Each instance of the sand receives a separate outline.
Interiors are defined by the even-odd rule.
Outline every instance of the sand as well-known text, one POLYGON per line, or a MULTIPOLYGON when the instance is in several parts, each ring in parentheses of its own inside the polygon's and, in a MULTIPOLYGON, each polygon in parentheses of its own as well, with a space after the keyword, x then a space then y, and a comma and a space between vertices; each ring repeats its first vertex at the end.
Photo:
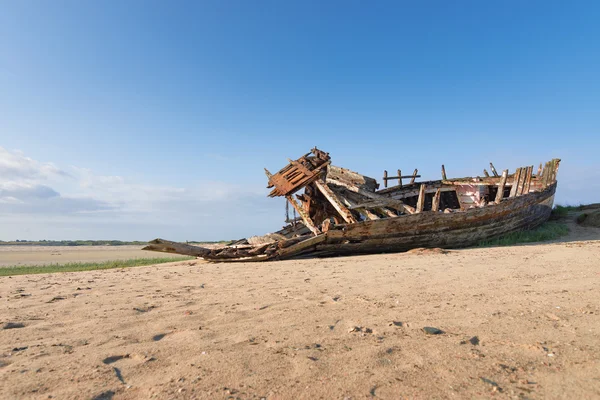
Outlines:
POLYGON ((121 246, 0 246, 0 266, 33 265, 61 264, 72 262, 99 262, 113 260, 123 260, 137 258, 162 258, 177 257, 177 255, 144 251, 140 250, 145 246, 126 245, 121 246))
POLYGON ((587 240, 511 247, 364 256, 248 264, 214 264, 192 261, 126 269, 0 278, 0 323, 24 324, 22 328, 0 329, 0 398, 5 399, 194 399, 351 399, 510 398, 549 399, 600 398, 600 240, 587 240), (444 334, 425 334, 423 327, 439 328, 444 334))

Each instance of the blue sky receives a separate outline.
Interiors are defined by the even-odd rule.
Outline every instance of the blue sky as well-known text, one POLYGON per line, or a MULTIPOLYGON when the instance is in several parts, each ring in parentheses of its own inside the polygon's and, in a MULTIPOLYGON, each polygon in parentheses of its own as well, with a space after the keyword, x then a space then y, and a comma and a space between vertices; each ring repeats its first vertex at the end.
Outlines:
POLYGON ((419 168, 425 178, 438 178, 442 162, 451 176, 477 175, 492 160, 499 169, 535 164, 556 157, 562 158, 557 203, 600 202, 600 3, 593 1, 425 1, 421 2, 301 1, 102 1, 0 1, 0 201, 0 239, 150 239, 158 236, 178 240, 235 238, 275 230, 281 227, 284 207, 281 199, 268 199, 262 167, 275 171, 315 145, 331 153, 334 163, 380 179, 384 170, 419 168))

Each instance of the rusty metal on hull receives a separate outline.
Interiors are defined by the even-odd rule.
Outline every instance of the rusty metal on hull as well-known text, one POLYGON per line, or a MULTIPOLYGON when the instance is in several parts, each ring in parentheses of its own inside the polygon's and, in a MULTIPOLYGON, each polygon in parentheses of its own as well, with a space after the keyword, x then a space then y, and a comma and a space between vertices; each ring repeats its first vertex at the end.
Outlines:
POLYGON ((260 237, 239 240, 223 248, 211 249, 158 239, 149 243, 145 250, 190 255, 217 262, 277 260, 310 256, 327 256, 405 251, 417 247, 459 248, 476 244, 480 241, 515 231, 534 228, 549 218, 557 185, 556 178, 560 159, 553 159, 535 174, 533 166, 518 167, 511 175, 507 169, 500 176, 491 162, 492 176, 447 179, 445 166, 442 166, 442 180, 416 182, 417 170, 411 175, 390 177, 384 171, 384 183, 396 178, 398 185, 380 190, 376 180, 346 169, 331 165, 329 154, 315 148, 297 160, 289 160, 289 164, 273 175, 267 170, 269 197, 284 197, 301 216, 280 231, 260 237), (402 178, 411 180, 403 185, 402 178))

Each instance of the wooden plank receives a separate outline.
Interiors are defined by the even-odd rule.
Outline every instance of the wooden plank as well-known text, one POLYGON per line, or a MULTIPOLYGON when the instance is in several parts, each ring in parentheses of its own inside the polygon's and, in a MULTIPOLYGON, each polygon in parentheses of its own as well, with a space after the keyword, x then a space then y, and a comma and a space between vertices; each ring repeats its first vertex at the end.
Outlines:
POLYGON ((543 168, 542 163, 540 163, 538 169, 537 173, 537 177, 539 178, 541 177, 543 168))
POLYGON ((506 183, 508 175, 508 169, 507 169, 502 172, 502 174, 499 185, 498 186, 498 191, 496 195, 495 201, 496 205, 500 203, 502 199, 504 194, 504 190, 506 183))
POLYGON ((384 201, 388 200, 387 201, 387 206, 412 215, 415 211, 415 209, 399 200, 392 199, 379 194, 367 191, 357 186, 341 181, 330 179, 328 177, 327 182, 337 186, 342 187, 352 192, 357 193, 362 196, 372 199, 384 201))
POLYGON ((392 180, 400 178, 405 179, 415 177, 415 178, 419 178, 422 176, 419 174, 415 175, 417 176, 413 175, 409 175, 401 176, 403 175, 393 176, 389 176, 385 179, 389 180, 392 180))
POLYGON ((403 185, 402 180, 403 178, 401 172, 401 170, 399 169, 397 170, 398 178, 398 184, 401 188, 403 185))
POLYGON ((321 233, 308 214, 304 209, 304 208, 299 205, 295 199, 293 199, 292 195, 287 195, 286 198, 290 203, 296 210, 301 217, 306 227, 310 229, 310 230, 315 236, 321 233))
POLYGON ((358 212, 362 215, 368 220, 373 220, 380 219, 380 217, 374 213, 367 209, 363 208, 361 209, 357 209, 357 213, 358 212))
POLYGON ((484 168, 483 171, 485 177, 490 177, 490 176, 487 170, 484 168))
POLYGON ((494 177, 498 177, 499 176, 492 162, 490 162, 490 168, 492 173, 494 177))
POLYGON ((419 213, 423 211, 425 202, 425 194, 426 186, 425 184, 421 184, 418 198, 416 208, 416 213, 419 213))
POLYGON ((519 196, 523 194, 526 178, 528 167, 522 167, 521 170, 521 174, 518 182, 516 195, 519 196))
POLYGON ((357 186, 363 189, 373 192, 378 189, 378 184, 376 180, 372 178, 365 176, 351 170, 344 168, 338 167, 334 165, 329 165, 327 168, 327 178, 333 179, 349 183, 357 186))
POLYGON ((550 162, 546 162, 543 169, 542 174, 542 188, 546 188, 548 186, 550 169, 550 162))
POLYGON ((445 167, 442 163, 441 170, 442 180, 446 180, 447 178, 445 168, 445 167))
POLYGON ((345 205, 350 209, 355 210, 364 217, 368 220, 372 220, 379 219, 379 216, 367 209, 363 207, 359 204, 358 205, 347 198, 341 194, 339 190, 334 191, 334 192, 341 202, 345 205))
POLYGON ((441 190, 442 189, 438 188, 433 198, 432 205, 432 211, 436 212, 439 211, 439 207, 441 196, 441 190))
POLYGON ((314 183, 315 185, 324 196, 338 212, 347 223, 353 223, 357 222, 350 210, 344 206, 330 188, 325 183, 320 180, 316 180, 314 183))
POLYGON ((531 182, 533 174, 533 165, 528 167, 527 166, 526 177, 526 178, 523 189, 522 194, 528 194, 530 190, 531 182))
POLYGON ((509 197, 514 197, 517 195, 518 185, 519 180, 521 175, 521 168, 517 168, 517 169, 513 177, 513 180, 509 197))
POLYGON ((388 217, 393 218, 398 217, 398 215, 397 215, 388 209, 383 207, 378 207, 380 208, 376 208, 376 212, 377 211, 388 217))
POLYGON ((141 250, 185 255, 189 256, 198 257, 203 257, 208 256, 211 252, 211 250, 197 246, 194 246, 182 243, 174 242, 158 238, 158 239, 153 240, 145 247, 141 250))
POLYGON ((560 159, 553 159, 552 162, 552 175, 551 182, 549 183, 553 183, 556 181, 558 169, 559 169, 560 159))
POLYGON ((411 178, 410 184, 414 184, 416 177, 417 177, 418 169, 415 169, 412 175, 412 180, 411 178))
POLYGON ((290 257, 311 249, 314 246, 325 241, 327 238, 327 234, 321 234, 305 240, 283 249, 281 249, 276 252, 276 256, 281 258, 286 257, 290 257))
POLYGON ((384 170, 384 177, 383 175, 384 187, 387 188, 388 186, 388 174, 387 170, 384 170))

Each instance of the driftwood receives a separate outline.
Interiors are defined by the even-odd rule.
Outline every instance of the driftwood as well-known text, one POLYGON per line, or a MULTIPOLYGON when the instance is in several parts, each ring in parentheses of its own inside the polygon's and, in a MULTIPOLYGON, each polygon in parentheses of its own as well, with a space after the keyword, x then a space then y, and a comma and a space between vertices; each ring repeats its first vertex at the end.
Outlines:
POLYGON ((168 253, 185 255, 195 257, 204 257, 210 255, 211 250, 197 246, 194 246, 182 243, 174 242, 162 239, 157 239, 150 241, 148 245, 142 249, 152 251, 168 253))

